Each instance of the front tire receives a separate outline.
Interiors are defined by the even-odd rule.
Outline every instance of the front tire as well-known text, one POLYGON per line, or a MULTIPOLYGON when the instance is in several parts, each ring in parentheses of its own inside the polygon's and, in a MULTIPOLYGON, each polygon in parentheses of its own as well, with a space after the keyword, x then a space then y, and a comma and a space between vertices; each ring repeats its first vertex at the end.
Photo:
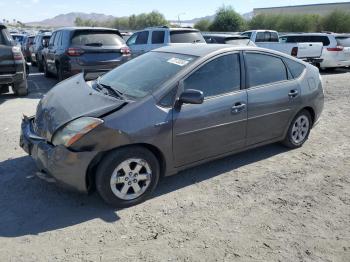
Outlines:
POLYGON ((309 136, 311 130, 312 124, 312 118, 310 114, 307 110, 301 110, 295 117, 292 121, 290 125, 286 136, 282 143, 287 147, 293 149, 301 147, 307 140, 309 136))
POLYGON ((96 188, 101 197, 109 204, 118 208, 124 208, 144 202, 154 190, 159 182, 160 172, 159 162, 152 152, 142 147, 134 146, 136 147, 127 147, 113 151, 106 156, 101 162, 98 167, 96 175, 96 188))

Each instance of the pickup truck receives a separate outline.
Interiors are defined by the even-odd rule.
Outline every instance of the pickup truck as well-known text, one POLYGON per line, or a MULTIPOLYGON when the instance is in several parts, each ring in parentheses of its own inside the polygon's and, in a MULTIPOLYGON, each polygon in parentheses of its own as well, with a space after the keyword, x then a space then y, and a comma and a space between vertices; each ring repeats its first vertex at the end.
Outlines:
POLYGON ((13 39, 4 25, 0 23, 0 94, 5 93, 9 91, 9 86, 11 86, 13 91, 16 95, 23 96, 28 95, 27 76, 27 65, 25 61, 24 57, 21 51, 21 47, 17 45, 13 39))
POLYGON ((319 42, 311 43, 310 42, 306 43, 284 43, 280 41, 279 35, 277 31, 269 30, 252 30, 241 33, 241 35, 249 37, 251 41, 255 43, 259 47, 275 50, 286 54, 291 55, 300 59, 316 65, 324 61, 321 58, 323 47, 323 43, 319 42))

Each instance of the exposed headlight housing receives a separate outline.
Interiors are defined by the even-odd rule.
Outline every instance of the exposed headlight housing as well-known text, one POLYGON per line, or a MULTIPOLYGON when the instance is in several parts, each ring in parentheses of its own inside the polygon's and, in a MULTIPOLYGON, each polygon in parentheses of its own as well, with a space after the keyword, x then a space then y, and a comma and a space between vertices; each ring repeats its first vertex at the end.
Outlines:
POLYGON ((97 118, 89 117, 82 117, 68 123, 62 128, 57 131, 54 135, 52 139, 52 142, 55 146, 60 145, 64 145, 65 147, 69 147, 74 143, 77 141, 86 134, 103 123, 103 120, 97 118))

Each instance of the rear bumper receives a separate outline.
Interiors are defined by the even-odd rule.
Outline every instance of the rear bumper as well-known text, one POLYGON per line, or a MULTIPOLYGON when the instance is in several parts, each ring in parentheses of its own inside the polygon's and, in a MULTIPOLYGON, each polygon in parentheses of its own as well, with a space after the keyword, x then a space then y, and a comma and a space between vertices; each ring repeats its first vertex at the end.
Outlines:
POLYGON ((95 78, 99 76, 102 72, 107 72, 125 63, 130 60, 131 60, 131 56, 122 56, 118 59, 113 61, 107 61, 104 63, 97 63, 93 65, 82 65, 75 59, 79 59, 80 58, 75 58, 70 60, 65 68, 63 68, 63 73, 65 78, 75 75, 82 72, 89 72, 89 74, 93 75, 94 71, 96 76, 95 78))
POLYGON ((19 83, 25 80, 26 78, 26 73, 24 72, 17 72, 13 74, 0 74, 0 84, 8 84, 19 83))
POLYGON ((319 64, 323 62, 323 59, 321 58, 303 58, 305 59, 301 59, 304 61, 314 65, 319 64))
POLYGON ((39 171, 38 176, 52 182, 55 182, 64 187, 71 190, 86 193, 88 192, 86 177, 89 165, 93 159, 97 154, 97 152, 73 152, 63 146, 54 146, 48 143, 42 138, 38 137, 33 131, 32 124, 33 118, 25 118, 22 121, 21 128, 20 145, 34 160, 39 171))

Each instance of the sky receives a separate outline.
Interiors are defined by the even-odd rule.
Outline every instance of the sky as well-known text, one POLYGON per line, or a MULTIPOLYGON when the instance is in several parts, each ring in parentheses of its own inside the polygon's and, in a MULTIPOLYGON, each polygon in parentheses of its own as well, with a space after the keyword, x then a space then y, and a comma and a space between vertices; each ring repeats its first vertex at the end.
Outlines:
POLYGON ((315 1, 311 0, 307 1, 303 0, 263 0, 265 1, 251 0, 236 1, 230 0, 152 0, 62 0, 0 0, 0 22, 3 18, 10 20, 15 19, 24 22, 40 21, 47 18, 51 18, 59 14, 72 12, 103 13, 107 15, 120 16, 124 16, 157 10, 165 15, 166 19, 171 20, 177 20, 178 16, 183 20, 196 18, 214 14, 217 9, 224 5, 232 5, 236 11, 243 14, 251 11, 255 8, 278 6, 306 4, 337 2, 349 2, 347 1, 317 0, 315 1))

